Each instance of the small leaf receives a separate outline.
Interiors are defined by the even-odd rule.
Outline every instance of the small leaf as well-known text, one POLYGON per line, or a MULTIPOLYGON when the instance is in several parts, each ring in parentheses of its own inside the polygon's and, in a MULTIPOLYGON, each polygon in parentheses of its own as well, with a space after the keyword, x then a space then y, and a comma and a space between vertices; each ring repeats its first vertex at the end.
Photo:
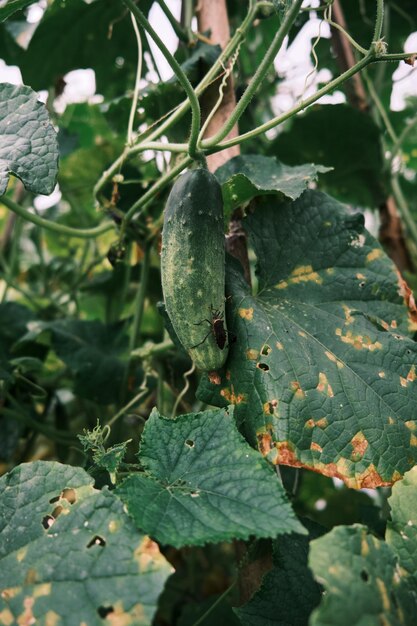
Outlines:
POLYGON ((237 265, 229 262, 227 292, 232 296, 229 301, 228 328, 237 338, 231 346, 224 376, 215 378, 203 377, 198 397, 218 406, 236 404, 237 419, 250 442, 258 447, 271 462, 309 468, 329 476, 340 477, 349 487, 358 488, 392 484, 417 462, 416 412, 417 394, 417 344, 406 336, 415 326, 415 313, 408 319, 405 304, 411 298, 395 268, 378 243, 364 229, 362 216, 348 214, 340 204, 322 193, 307 191, 293 203, 266 198, 244 222, 252 240, 258 261, 259 292, 253 297, 237 265))
POLYGON ((160 553, 156 544, 135 529, 118 498, 106 489, 98 491, 93 488, 91 477, 82 469, 49 462, 34 462, 19 466, 0 480, 0 499, 2 514, 0 521, 0 622, 6 624, 18 623, 46 625, 53 623, 64 623, 69 626, 78 626, 83 623, 93 626, 101 626, 104 617, 119 623, 132 623, 143 626, 150 625, 156 609, 157 599, 172 568, 160 553))
POLYGON ((146 471, 146 475, 131 475, 116 490, 139 527, 159 541, 177 547, 230 540, 235 538, 246 539, 252 535, 259 537, 274 537, 279 534, 292 532, 303 533, 304 529, 296 519, 286 498, 284 491, 272 469, 263 460, 259 454, 249 447, 238 432, 231 415, 225 410, 213 410, 181 416, 174 420, 162 417, 155 408, 144 429, 139 458, 146 471))
POLYGON ((236 207, 246 204, 257 195, 274 194, 294 200, 300 196, 307 188, 309 183, 316 180, 319 173, 327 172, 333 169, 321 165, 307 164, 293 167, 282 164, 273 157, 267 157, 260 155, 245 155, 234 157, 216 170, 216 176, 222 185, 225 214, 229 215, 236 207))
POLYGON ((57 135, 51 123, 45 105, 38 101, 38 95, 30 88, 26 86, 17 86, 2 82, 0 86, 0 196, 6 191, 10 173, 20 178, 27 189, 40 194, 51 194, 54 188, 58 170, 58 152, 57 135))

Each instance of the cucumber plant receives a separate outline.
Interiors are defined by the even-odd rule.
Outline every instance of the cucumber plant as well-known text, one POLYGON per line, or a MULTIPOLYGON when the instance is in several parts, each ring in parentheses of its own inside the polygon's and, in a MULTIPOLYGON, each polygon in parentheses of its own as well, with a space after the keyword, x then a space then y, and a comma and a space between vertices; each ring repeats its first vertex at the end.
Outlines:
POLYGON ((37 3, 27 0, 0 2, 0 55, 9 66, 19 66, 26 86, 0 83, 0 624, 129 624, 235 626, 414 624, 417 611, 416 529, 417 459, 417 307, 411 290, 416 280, 417 118, 413 98, 398 104, 394 71, 413 72, 414 0, 233 1, 181 0, 180 22, 163 0, 107 0, 37 3), (88 67, 95 72, 98 99, 65 104, 73 71, 88 67), (299 67, 301 38, 318 33, 310 48, 316 69, 327 68, 332 78, 317 85, 310 70, 299 67), (151 37, 175 75, 170 80, 154 80, 159 66, 147 37, 151 37), (228 10, 231 38, 222 49, 216 44, 227 13, 207 16, 217 4, 228 10), (380 241, 364 228, 363 212, 383 218, 380 241), (163 26, 161 10, 180 43, 174 55, 163 26), (346 103, 319 99, 344 92, 346 103), (303 95, 291 79, 302 74, 303 95), (47 107, 38 99, 39 90, 48 94, 47 107), (330 28, 333 41, 321 39, 330 28), (32 33, 22 49, 21 37, 32 33))

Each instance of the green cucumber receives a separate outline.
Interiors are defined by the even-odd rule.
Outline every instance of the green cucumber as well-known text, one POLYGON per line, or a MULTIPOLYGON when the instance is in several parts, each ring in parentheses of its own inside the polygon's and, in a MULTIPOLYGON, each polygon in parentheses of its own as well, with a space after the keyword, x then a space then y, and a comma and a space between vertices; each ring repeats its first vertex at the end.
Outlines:
POLYGON ((166 310, 179 340, 192 359, 197 368, 207 371, 218 369, 224 364, 228 351, 226 336, 226 323, 224 318, 225 298, 225 261, 223 205, 221 187, 214 175, 204 168, 200 168, 186 172, 176 181, 169 196, 165 210, 162 236, 161 267, 162 286, 166 310), (216 317, 218 324, 213 324, 216 317))

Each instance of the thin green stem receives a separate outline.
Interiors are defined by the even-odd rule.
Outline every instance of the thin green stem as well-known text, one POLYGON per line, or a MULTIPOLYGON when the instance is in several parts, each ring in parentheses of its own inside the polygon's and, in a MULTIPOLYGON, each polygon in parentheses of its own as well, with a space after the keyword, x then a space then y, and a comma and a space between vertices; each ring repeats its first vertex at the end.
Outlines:
POLYGON ((121 417, 133 406, 143 397, 150 391, 147 387, 147 382, 148 374, 145 374, 144 379, 140 387, 139 393, 124 406, 107 422, 106 426, 110 427, 121 417))
MULTIPOLYGON (((13 280, 13 276, 18 268, 20 241, 23 225, 23 221, 20 219, 16 219, 13 228, 13 234, 9 261, 8 266, 8 273, 9 277, 13 280)), ((5 302, 7 298, 8 288, 10 284, 6 281, 6 285, 2 297, 1 301, 5 302)))
POLYGON ((409 209, 408 203, 404 195, 400 185, 398 174, 394 174, 391 179, 391 186, 393 194, 408 232, 413 241, 415 247, 417 245, 417 226, 415 221, 409 209))
POLYGON ((189 37, 188 32, 182 28, 180 24, 174 16, 166 4, 164 0, 158 0, 158 4, 159 4, 162 10, 169 21, 173 29, 179 40, 187 44, 189 43, 189 37))
POLYGON ((174 167, 168 173, 164 175, 136 202, 132 205, 126 214, 124 220, 124 226, 128 223, 139 209, 144 209, 152 200, 155 196, 160 191, 173 179, 192 162, 192 158, 188 155, 174 167))
POLYGON ((412 130, 416 127, 417 123, 417 114, 403 129, 399 136, 398 135, 391 150, 390 165, 399 153, 404 142, 412 130))
POLYGON ((383 26, 384 12, 384 0, 377 0, 377 13, 376 17, 375 24, 373 39, 373 43, 378 42, 381 38, 383 26))
POLYGON ((390 137, 391 141, 395 144, 398 139, 397 135, 392 125, 388 115, 377 92, 369 75, 365 71, 364 75, 367 86, 371 97, 390 137))
POLYGON ((189 155, 194 159, 198 158, 197 149, 197 143, 201 120, 201 114, 199 101, 191 84, 178 62, 170 52, 144 15, 136 5, 133 0, 123 0, 144 30, 148 33, 157 45, 172 69, 178 80, 186 92, 192 112, 192 116, 191 129, 188 148, 189 155))
POLYGON ((131 19, 137 42, 138 54, 137 70, 136 73, 134 90, 130 112, 129 117, 127 133, 127 144, 131 145, 133 141, 133 130, 134 118, 136 110, 139 93, 139 87, 142 71, 142 42, 140 34, 135 17, 131 14, 131 19))
MULTIPOLYGON (((254 129, 236 137, 223 142, 211 148, 210 152, 220 151, 231 146, 239 144, 248 139, 251 139, 279 125, 299 112, 306 108, 331 91, 368 65, 373 62, 375 57, 372 52, 366 56, 348 70, 328 83, 307 99, 303 100, 286 112, 261 125, 254 129)), ((202 145, 203 149, 207 148, 209 143, 203 140, 202 145)))
POLYGON ((164 151, 172 153, 186 153, 188 148, 188 144, 156 142, 148 142, 135 145, 130 147, 126 147, 122 154, 118 157, 108 169, 104 171, 94 187, 94 197, 97 198, 99 193, 106 183, 110 181, 115 175, 119 173, 125 161, 146 150, 160 151, 164 151))
POLYGON ((357 51, 363 55, 366 55, 368 51, 359 44, 341 25, 333 21, 329 18, 324 20, 329 24, 329 25, 338 30, 345 36, 350 43, 357 51))
POLYGON ((236 585, 237 581, 235 580, 216 600, 207 610, 203 615, 194 622, 192 626, 200 626, 204 621, 212 612, 224 599, 231 591, 236 585))
MULTIPOLYGON (((173 152, 185 152, 188 147, 184 144, 163 144, 154 141, 181 119, 191 105, 188 99, 180 105, 168 116, 164 120, 158 127, 149 134, 146 133, 146 143, 141 143, 129 149, 126 149, 116 160, 102 175, 94 188, 94 195, 96 198, 103 187, 115 174, 119 172, 126 158, 130 157, 130 155, 137 154, 147 149, 158 150, 165 150, 173 152)), ((256 5, 251 0, 249 4, 249 10, 240 27, 236 30, 223 51, 210 69, 194 90, 197 96, 201 95, 216 77, 219 72, 223 70, 225 64, 245 38, 247 31, 251 25, 257 11, 256 5)), ((137 210, 136 205, 133 212, 137 210)))
POLYGON ((151 357, 164 354, 176 346, 175 345, 170 338, 156 344, 152 342, 148 342, 139 348, 134 349, 130 355, 131 359, 136 358, 142 360, 148 359, 151 357))
MULTIPOLYGON (((250 0, 248 12, 241 25, 235 32, 224 49, 205 76, 200 82, 195 89, 195 95, 200 96, 216 77, 219 72, 223 70, 225 64, 245 37, 248 30, 257 12, 257 8, 253 1, 254 0, 250 0)), ((163 134, 167 129, 172 127, 186 112, 190 105, 188 100, 181 105, 157 128, 147 137, 147 141, 152 141, 163 134)))
POLYGON ((139 285, 134 305, 135 309, 134 316, 132 334, 130 340, 130 351, 134 350, 138 343, 139 339, 144 310, 145 299, 147 291, 149 272, 151 251, 151 247, 148 243, 145 248, 139 285))
POLYGON ((212 147, 217 145, 220 141, 226 137, 238 121, 249 104, 260 85, 262 83, 276 56, 281 47, 285 37, 290 30, 295 20, 299 13, 301 6, 303 0, 295 0, 285 16, 261 63, 255 73, 240 100, 228 119, 221 129, 204 144, 208 147, 212 147))
POLYGON ((6 196, 2 195, 0 199, 0 204, 2 204, 12 211, 26 220, 46 229, 60 234, 66 236, 81 238, 86 239, 93 238, 98 236, 113 229, 115 225, 111 222, 106 222, 97 227, 86 229, 79 229, 53 222, 32 213, 6 196))

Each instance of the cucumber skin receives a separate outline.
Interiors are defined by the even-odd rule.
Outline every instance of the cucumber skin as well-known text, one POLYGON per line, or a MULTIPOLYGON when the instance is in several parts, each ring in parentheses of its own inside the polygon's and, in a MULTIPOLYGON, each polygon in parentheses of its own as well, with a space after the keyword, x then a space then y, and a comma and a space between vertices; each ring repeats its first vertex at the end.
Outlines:
POLYGON ((213 311, 217 309, 224 318, 225 298, 225 248, 223 203, 220 183, 207 169, 200 168, 186 172, 176 181, 169 196, 165 210, 162 236, 161 267, 162 285, 166 309, 178 338, 196 366, 199 370, 208 371, 219 369, 225 362, 228 352, 227 344, 222 351, 218 346, 210 326, 205 320, 211 320, 213 311), (206 340, 197 347, 193 347, 202 341, 207 334, 206 340))

